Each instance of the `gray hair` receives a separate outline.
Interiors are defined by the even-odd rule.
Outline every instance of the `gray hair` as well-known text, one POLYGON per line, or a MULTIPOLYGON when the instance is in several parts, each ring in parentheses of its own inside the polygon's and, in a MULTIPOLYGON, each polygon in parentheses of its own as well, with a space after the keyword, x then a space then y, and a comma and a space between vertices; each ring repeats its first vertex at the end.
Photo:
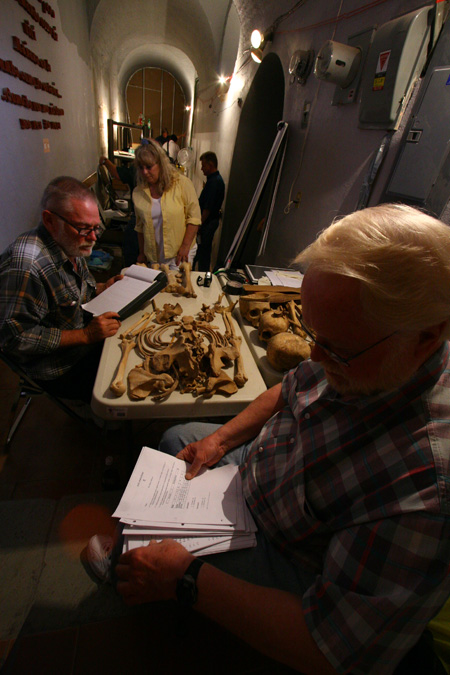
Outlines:
POLYGON ((355 278, 361 281, 361 297, 366 317, 394 330, 421 330, 443 322, 447 323, 442 340, 450 337, 450 228, 440 221, 414 208, 401 204, 383 204, 353 213, 332 224, 319 235, 316 241, 299 254, 295 261, 305 269, 309 267, 338 275, 355 278))
POLYGON ((173 167, 167 154, 156 141, 150 140, 147 144, 139 146, 135 152, 135 160, 137 180, 137 184, 142 187, 147 186, 147 182, 142 173, 142 167, 146 165, 151 166, 155 164, 159 164, 160 172, 158 186, 161 194, 170 189, 174 182, 178 178, 178 174, 175 168, 173 167))
POLYGON ((66 213, 71 213, 73 209, 72 204, 73 200, 86 201, 90 200, 96 203, 95 194, 80 181, 70 176, 59 176, 51 181, 45 189, 41 201, 41 211, 47 210, 56 211, 62 210, 66 213))

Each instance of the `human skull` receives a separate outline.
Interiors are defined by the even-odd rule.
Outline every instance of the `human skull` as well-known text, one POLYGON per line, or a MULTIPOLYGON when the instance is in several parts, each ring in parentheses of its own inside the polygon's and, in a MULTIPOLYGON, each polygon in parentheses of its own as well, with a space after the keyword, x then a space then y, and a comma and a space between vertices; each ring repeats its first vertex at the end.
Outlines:
POLYGON ((310 357, 310 346, 301 336, 288 332, 275 334, 269 341, 267 345, 267 359, 272 367, 279 372, 283 372, 296 366, 301 361, 310 357))
POLYGON ((276 335, 276 334, 288 331, 290 325, 289 320, 282 310, 271 310, 261 315, 258 330, 258 338, 264 342, 268 342, 272 336, 276 335))
POLYGON ((269 301, 258 299, 252 299, 252 296, 240 296, 239 302, 241 314, 254 327, 258 327, 261 315, 270 310, 271 309, 269 301))

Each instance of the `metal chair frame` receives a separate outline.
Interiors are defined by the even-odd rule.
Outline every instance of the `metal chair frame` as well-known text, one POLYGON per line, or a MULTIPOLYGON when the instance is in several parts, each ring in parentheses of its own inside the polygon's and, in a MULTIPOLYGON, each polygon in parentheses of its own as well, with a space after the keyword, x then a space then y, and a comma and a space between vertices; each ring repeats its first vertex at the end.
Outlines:
POLYGON ((68 415, 90 429, 95 428, 95 425, 88 425, 88 421, 78 414, 61 399, 48 392, 41 386, 35 383, 31 377, 8 355, 2 350, 0 350, 0 358, 19 378, 19 382, 16 397, 11 407, 10 416, 10 423, 7 437, 5 443, 5 450, 8 451, 11 441, 32 400, 36 396, 45 395, 62 410, 68 415), (27 399, 17 415, 17 411, 21 397, 27 399))

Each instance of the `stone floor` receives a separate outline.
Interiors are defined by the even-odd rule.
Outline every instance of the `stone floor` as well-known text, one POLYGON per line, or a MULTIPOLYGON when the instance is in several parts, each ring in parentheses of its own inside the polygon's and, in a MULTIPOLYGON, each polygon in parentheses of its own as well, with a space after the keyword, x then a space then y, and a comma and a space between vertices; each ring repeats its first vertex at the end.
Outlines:
MULTIPOLYGON (((133 430, 134 446, 130 451, 125 435, 119 430, 100 433, 93 423, 84 426, 69 417, 44 396, 34 398, 10 444, 8 454, 4 452, 11 408, 17 389, 17 377, 0 362, 0 508, 5 513, 23 513, 26 525, 20 525, 11 517, 0 526, 7 540, 0 552, 4 561, 20 560, 31 567, 37 544, 45 544, 48 552, 57 537, 59 546, 65 536, 67 547, 75 546, 75 556, 71 562, 73 573, 52 581, 54 587, 47 591, 49 596, 59 597, 85 574, 78 556, 79 551, 92 535, 109 520, 109 514, 103 507, 92 510, 92 495, 98 495, 98 504, 106 494, 101 490, 105 456, 112 455, 121 476, 122 489, 126 483, 131 452, 135 455, 143 444, 156 446, 164 424, 137 422, 133 430), (47 542, 38 542, 39 510, 61 506, 72 501, 76 506, 62 522, 65 526, 55 530, 55 519, 47 542), (11 541, 21 541, 21 536, 35 541, 31 549, 15 550, 11 541)), ((17 675, 68 675, 108 673, 191 673, 196 675, 227 674, 284 675, 292 671, 264 657, 219 627, 194 613, 186 632, 181 637, 174 628, 176 608, 171 603, 159 604, 131 614, 109 616, 90 622, 78 621, 78 608, 74 608, 74 623, 59 617, 56 606, 52 606, 53 625, 40 631, 39 604, 38 592, 31 600, 26 615, 22 617, 19 611, 19 598, 13 590, 18 584, 22 595, 32 580, 33 572, 18 580, 14 561, 7 565, 3 562, 2 576, 6 570, 11 576, 11 584, 2 601, 4 636, 0 635, 0 665, 5 673, 17 675), (10 624, 4 613, 9 606, 10 624), (12 631, 13 620, 18 630, 12 631)), ((51 572, 51 555, 44 564, 42 574, 51 572)), ((94 588, 92 601, 99 600, 101 589, 94 588)), ((51 597, 45 600, 51 605, 51 597)))

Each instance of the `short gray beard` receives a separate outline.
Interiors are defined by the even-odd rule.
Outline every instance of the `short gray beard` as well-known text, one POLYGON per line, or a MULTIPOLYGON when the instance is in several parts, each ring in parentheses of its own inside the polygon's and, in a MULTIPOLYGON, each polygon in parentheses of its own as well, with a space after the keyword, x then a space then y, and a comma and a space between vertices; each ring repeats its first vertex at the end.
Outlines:
POLYGON ((381 393, 387 393, 399 389, 409 381, 414 374, 415 370, 411 364, 403 345, 391 351, 386 358, 378 375, 372 382, 352 384, 334 380, 333 375, 327 376, 328 383, 339 393, 343 395, 356 395, 369 396, 381 393))

